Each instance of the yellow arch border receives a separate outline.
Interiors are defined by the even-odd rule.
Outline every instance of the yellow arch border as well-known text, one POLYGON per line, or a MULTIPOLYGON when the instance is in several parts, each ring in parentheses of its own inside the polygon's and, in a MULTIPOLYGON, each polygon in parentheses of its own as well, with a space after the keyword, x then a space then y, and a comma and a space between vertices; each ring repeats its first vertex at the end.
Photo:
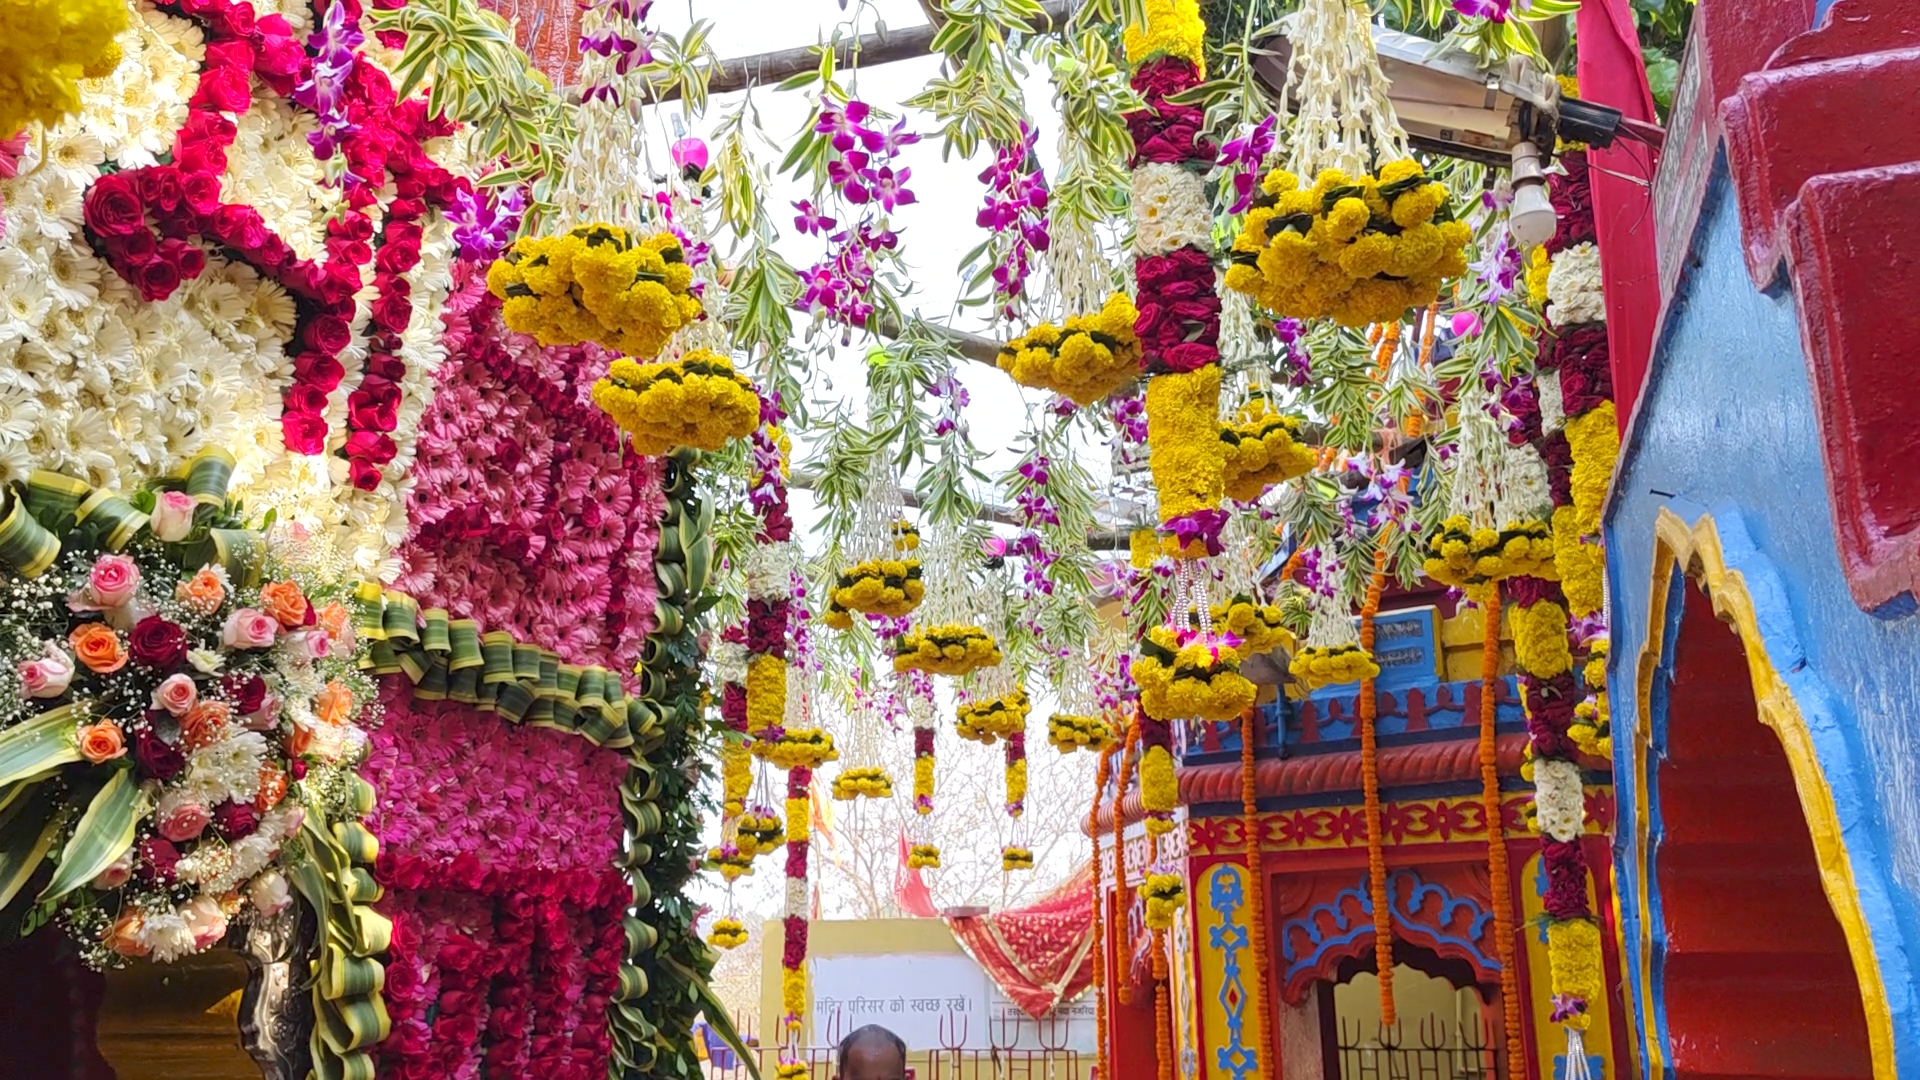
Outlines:
MULTIPOLYGON (((1844 841, 1831 789, 1819 764, 1805 717, 1770 658, 1744 576, 1726 563, 1716 522, 1706 513, 1691 527, 1670 509, 1661 508, 1656 519, 1646 640, 1637 655, 1635 745, 1642 767, 1635 769, 1635 850, 1643 862, 1637 897, 1643 931, 1636 945, 1642 974, 1636 1020, 1643 1025, 1652 1019, 1648 884, 1644 868, 1648 840, 1646 760, 1651 738, 1650 690, 1664 650, 1666 605, 1676 566, 1704 590, 1718 619, 1729 626, 1740 639, 1747 659, 1758 718, 1775 732, 1786 755, 1815 850, 1823 890, 1846 939, 1861 995, 1875 1080, 1896 1080, 1893 1025, 1890 1006, 1844 841)), ((1647 1039, 1650 1068, 1666 1066, 1656 1037, 1647 1039)))

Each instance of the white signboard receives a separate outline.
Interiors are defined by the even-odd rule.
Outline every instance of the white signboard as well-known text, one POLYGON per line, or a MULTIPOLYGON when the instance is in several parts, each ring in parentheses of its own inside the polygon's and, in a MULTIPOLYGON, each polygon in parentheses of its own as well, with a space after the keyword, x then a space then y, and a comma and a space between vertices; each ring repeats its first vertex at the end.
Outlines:
POLYGON ((860 1027, 875 1023, 898 1034, 914 1052, 954 1048, 977 1050, 1000 1049, 1093 1051, 1096 1039, 1093 998, 1085 994, 1038 1022, 1003 995, 971 957, 949 954, 830 955, 810 961, 812 1042, 830 1046, 860 1027))

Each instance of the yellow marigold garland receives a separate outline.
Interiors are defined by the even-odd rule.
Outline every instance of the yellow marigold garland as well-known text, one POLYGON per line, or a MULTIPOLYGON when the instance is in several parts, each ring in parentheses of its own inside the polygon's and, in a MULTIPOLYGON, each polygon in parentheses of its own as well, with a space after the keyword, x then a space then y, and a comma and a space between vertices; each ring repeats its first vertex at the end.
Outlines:
POLYGON ((1129 564, 1133 569, 1144 571, 1150 569, 1160 554, 1159 538, 1153 529, 1135 529, 1129 535, 1129 564))
POLYGON ((1354 178, 1334 169, 1322 171, 1310 187, 1302 188, 1298 177, 1282 168, 1269 172, 1235 242, 1225 285, 1248 295, 1277 315, 1303 319, 1329 317, 1348 327, 1399 322, 1408 309, 1427 306, 1439 297, 1442 281, 1466 273, 1465 245, 1472 239, 1471 226, 1453 219, 1446 186, 1427 180, 1419 163, 1409 159, 1384 165, 1378 178, 1363 174, 1354 178))
POLYGON ((123 56, 115 37, 127 28, 127 6, 119 0, 12 0, 0 6, 0 140, 10 137, 34 121, 50 128, 81 108, 78 81, 84 78, 104 78, 118 66, 123 56))
POLYGON ((1204 47, 1205 27, 1197 0, 1146 0, 1143 13, 1144 25, 1134 24, 1127 26, 1124 37, 1125 56, 1130 65, 1137 68, 1156 57, 1169 56, 1181 58, 1193 64, 1202 80, 1205 75, 1204 47))
POLYGON ((893 666, 896 673, 917 670, 936 675, 959 676, 984 668, 998 665, 1004 659, 994 638, 977 625, 943 624, 917 628, 897 639, 894 646, 893 666))
POLYGON ((1145 900, 1145 925, 1151 930, 1166 930, 1172 927, 1179 911, 1186 905, 1186 892, 1184 883, 1178 873, 1150 873, 1146 875, 1142 890, 1145 900))
POLYGON ((1114 740, 1112 729, 1102 717, 1065 713, 1055 713, 1048 718, 1048 743, 1064 754, 1084 749, 1097 753, 1103 752, 1114 740))
POLYGON ((604 224, 583 225, 557 237, 523 237, 488 269, 488 286, 493 295, 502 300, 503 319, 511 329, 531 335, 547 346, 595 343, 626 356, 647 359, 657 356, 677 330, 702 316, 701 302, 689 292, 693 276, 679 241, 668 231, 637 239, 620 227, 604 224))
POLYGON ((1550 600, 1541 600, 1527 606, 1514 608, 1510 614, 1510 624, 1514 642, 1516 662, 1521 670, 1541 680, 1552 679, 1570 670, 1573 662, 1567 636, 1568 626, 1567 611, 1550 600))
POLYGON ((1224 494, 1226 451, 1220 436, 1218 416, 1222 371, 1216 363, 1191 372, 1154 375, 1149 381, 1144 397, 1149 430, 1149 467, 1158 498, 1158 514, 1163 523, 1194 513, 1217 509, 1224 494))
POLYGON ((833 609, 846 613, 854 612, 902 618, 917 608, 924 596, 921 563, 917 558, 897 559, 870 559, 846 568, 839 575, 830 593, 830 617, 833 609))
POLYGON ((786 839, 782 818, 772 812, 772 807, 761 807, 743 814, 736 827, 737 842, 741 851, 751 856, 772 851, 784 843, 786 839))
POLYGON ((730 361, 709 351, 696 349, 676 361, 641 363, 628 359, 613 360, 607 376, 593 383, 591 399, 629 436, 636 453, 656 457, 682 446, 707 451, 721 450, 729 441, 751 435, 759 423, 760 402, 751 382, 734 369, 730 361))
POLYGON ((1599 532, 1601 511, 1619 450, 1619 440, 1615 405, 1608 401, 1566 422, 1565 432, 1573 462, 1571 472, 1571 504, 1575 510, 1574 522, 1579 537, 1599 532))
POLYGON ((1553 536, 1547 523, 1538 521, 1509 524, 1505 529, 1474 528, 1466 517, 1459 514, 1445 519, 1431 537, 1423 570, 1435 581, 1465 589, 1512 577, 1529 576, 1551 580, 1557 577, 1553 536))
MULTIPOLYGON (((1552 986, 1558 994, 1572 995, 1588 1002, 1601 1002, 1606 991, 1601 965, 1602 955, 1598 923, 1589 919, 1574 919, 1563 921, 1549 921, 1546 926, 1548 955, 1552 986)), ((1564 1020, 1565 1026, 1584 1031, 1591 1021, 1589 1012, 1581 1011, 1564 1020)))
POLYGON ((722 917, 714 921, 709 933, 708 942, 715 947, 726 951, 745 943, 748 939, 747 931, 738 919, 730 917, 722 917))
POLYGON ((908 861, 909 868, 914 869, 929 868, 937 870, 940 866, 940 851, 937 845, 929 843, 916 843, 911 846, 908 861))
MULTIPOLYGON (((782 725, 786 712, 787 664, 782 658, 769 654, 755 655, 749 662, 745 682, 748 732, 757 734, 782 725)), ((754 752, 764 756, 768 748, 766 740, 758 740, 754 745, 754 752)))
POLYGON ((1082 406, 1095 404, 1138 378, 1142 350, 1133 329, 1139 313, 1125 293, 1114 293, 1097 314, 1069 317, 1061 328, 1045 323, 1003 345, 995 362, 1020 385, 1055 392, 1082 406))
POLYGON ((808 1001, 807 980, 804 966, 782 969, 782 1003, 785 1016, 792 1018, 792 1024, 797 1026, 804 1015, 808 1001))
POLYGON ((1028 765, 1025 756, 1006 762, 1004 769, 1005 801, 1011 816, 1020 817, 1020 810, 1014 808, 1023 804, 1028 787, 1028 765))
POLYGON ((1211 616, 1215 630, 1225 630, 1242 640, 1236 651, 1242 660, 1268 652, 1280 647, 1292 647, 1295 636, 1285 627, 1282 609, 1274 604, 1255 605, 1250 598, 1243 595, 1235 597, 1231 602, 1213 606, 1211 616))
POLYGON ((895 551, 902 554, 917 550, 921 543, 921 537, 917 526, 903 519, 894 521, 891 526, 892 545, 895 551))
POLYGON ((1140 758, 1138 769, 1142 807, 1147 814, 1145 825, 1149 832, 1159 834, 1170 832, 1173 826, 1172 814, 1178 805, 1177 775, 1171 754, 1167 746, 1151 745, 1146 747, 1140 758))
POLYGON ((1296 652, 1289 663, 1289 672, 1310 692, 1326 686, 1351 684, 1377 676, 1380 669, 1370 652, 1355 643, 1329 646, 1309 646, 1296 652))
MULTIPOLYGON (((785 728, 778 739, 763 740, 768 747, 763 756, 776 767, 785 770, 800 768, 814 769, 829 761, 837 760, 838 754, 832 735, 819 728, 785 728)), ((789 821, 789 840, 795 839, 789 821)))
POLYGON ((989 745, 1024 729, 1031 706, 1024 690, 1017 689, 1005 695, 958 705, 956 732, 961 738, 989 745))
POLYGON ((752 872, 753 855, 743 850, 723 845, 709 848, 707 854, 707 862, 713 868, 718 871, 725 881, 731 882, 752 872))
POLYGON ((1604 549, 1595 537, 1584 536, 1577 532, 1577 510, 1570 504, 1555 508, 1552 519, 1555 553, 1555 567, 1572 615, 1583 617, 1601 610, 1604 598, 1604 549))
POLYGON ((1002 863, 1004 871, 1010 871, 1029 870, 1033 868, 1034 860, 1033 853, 1028 847, 1017 845, 1009 845, 1002 848, 1002 863))
POLYGON ((1231 720, 1254 702, 1254 685, 1238 673, 1238 654, 1233 650, 1197 639, 1181 644, 1175 630, 1162 626, 1153 628, 1140 643, 1140 652, 1131 669, 1141 695, 1141 704, 1147 715, 1159 720, 1195 719, 1202 720, 1231 720))
POLYGON ((1274 413, 1264 398, 1256 396, 1243 405, 1231 422, 1221 425, 1220 436, 1225 451, 1224 492, 1227 497, 1244 503, 1256 500, 1271 486, 1310 472, 1318 461, 1316 450, 1296 440, 1303 424, 1299 419, 1274 413))
POLYGON ((750 755, 744 741, 737 737, 725 738, 721 753, 723 792, 723 817, 734 818, 744 814, 752 780, 751 776, 750 755))
POLYGON ((849 801, 862 797, 881 799, 891 798, 893 794, 893 783, 890 774, 882 768, 873 766, 842 768, 831 783, 832 798, 839 801, 849 801))

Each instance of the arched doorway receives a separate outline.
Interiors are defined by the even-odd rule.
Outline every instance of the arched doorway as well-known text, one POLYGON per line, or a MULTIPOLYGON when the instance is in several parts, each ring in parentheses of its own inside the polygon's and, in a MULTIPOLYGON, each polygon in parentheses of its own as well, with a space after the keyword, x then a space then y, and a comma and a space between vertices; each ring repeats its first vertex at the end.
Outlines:
POLYGON ((1822 887, 1816 854, 1789 762, 1775 733, 1758 719, 1749 665, 1740 639, 1717 620, 1709 597, 1689 582, 1673 662, 1663 758, 1658 765, 1656 799, 1663 832, 1651 860, 1659 894, 1663 935, 1656 939, 1653 976, 1663 987, 1670 1063, 1677 1077, 1751 1077, 1865 1080, 1873 1075, 1865 1011, 1846 940, 1822 887))

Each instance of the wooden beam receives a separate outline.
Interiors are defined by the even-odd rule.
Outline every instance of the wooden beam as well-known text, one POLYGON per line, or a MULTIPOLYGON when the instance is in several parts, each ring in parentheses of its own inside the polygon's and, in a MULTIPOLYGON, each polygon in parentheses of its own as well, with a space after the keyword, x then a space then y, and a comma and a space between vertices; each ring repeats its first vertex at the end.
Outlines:
MULTIPOLYGON (((777 84, 793 76, 817 70, 821 58, 815 47, 798 47, 721 61, 709 83, 709 93, 716 95, 777 84)), ((928 56, 938 27, 930 23, 907 28, 866 34, 857 39, 840 42, 835 48, 836 69, 853 65, 872 66, 928 56)), ((1063 27, 1079 0, 1047 0, 1042 14, 1028 25, 1035 34, 1063 27)), ((680 99, 678 87, 661 88, 650 104, 680 99)))

